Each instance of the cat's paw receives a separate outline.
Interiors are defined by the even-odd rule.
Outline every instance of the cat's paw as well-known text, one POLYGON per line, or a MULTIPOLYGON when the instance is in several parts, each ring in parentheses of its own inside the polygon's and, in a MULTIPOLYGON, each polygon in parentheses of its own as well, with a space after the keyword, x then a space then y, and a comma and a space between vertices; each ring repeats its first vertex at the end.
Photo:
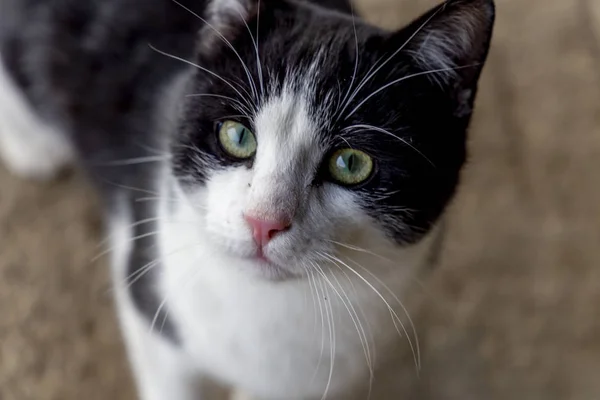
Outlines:
POLYGON ((61 169, 73 162, 73 149, 67 136, 42 119, 13 80, 0 59, 0 113, 0 158, 11 172, 19 176, 30 179, 45 180, 55 177, 61 169))
POLYGON ((230 400, 251 400, 251 397, 239 391, 234 391, 231 396, 230 400))
POLYGON ((73 151, 67 139, 57 132, 46 128, 39 130, 20 129, 16 126, 10 127, 4 120, 0 125, 0 157, 9 171, 20 177, 35 180, 49 180, 53 178, 73 161, 73 151))

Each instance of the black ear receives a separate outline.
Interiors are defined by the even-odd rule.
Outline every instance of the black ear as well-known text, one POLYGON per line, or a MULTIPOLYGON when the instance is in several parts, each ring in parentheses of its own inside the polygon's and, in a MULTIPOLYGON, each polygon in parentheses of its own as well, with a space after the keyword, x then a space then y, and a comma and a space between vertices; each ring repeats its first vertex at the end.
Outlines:
POLYGON ((215 45, 220 42, 222 45, 226 41, 230 41, 243 30, 248 30, 247 22, 253 18, 257 13, 259 4, 259 0, 210 0, 207 4, 203 19, 204 25, 200 32, 200 46, 199 51, 203 54, 208 55, 215 49, 215 45))
MULTIPOLYGON (((405 52, 411 56, 417 66, 432 79, 438 83, 451 85, 460 92, 465 90, 469 90, 475 86, 488 53, 495 16, 494 0, 449 0, 433 9, 394 35, 395 46, 401 46, 405 52)), ((464 92, 456 95, 464 96, 464 92)))

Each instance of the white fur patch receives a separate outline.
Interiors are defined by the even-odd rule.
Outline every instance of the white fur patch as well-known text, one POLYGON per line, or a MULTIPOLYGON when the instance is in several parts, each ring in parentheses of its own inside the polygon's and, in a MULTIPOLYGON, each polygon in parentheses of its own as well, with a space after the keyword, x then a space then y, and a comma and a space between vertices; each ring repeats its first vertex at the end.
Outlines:
POLYGON ((49 124, 41 119, 31 107, 20 90, 12 80, 0 59, 0 156, 11 171, 20 176, 36 179, 47 179, 53 177, 60 169, 73 161, 73 151, 67 137, 49 124))

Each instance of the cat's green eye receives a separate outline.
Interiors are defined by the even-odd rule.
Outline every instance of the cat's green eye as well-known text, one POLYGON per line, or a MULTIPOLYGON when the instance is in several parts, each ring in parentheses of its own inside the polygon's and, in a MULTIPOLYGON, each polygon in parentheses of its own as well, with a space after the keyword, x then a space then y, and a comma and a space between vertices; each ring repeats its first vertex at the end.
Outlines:
POLYGON ((218 137, 222 147, 230 156, 240 159, 247 159, 252 157, 255 155, 257 148, 257 142, 253 133, 243 125, 234 121, 226 121, 219 126, 218 137))
POLYGON ((372 158, 362 151, 354 149, 342 149, 335 152, 332 156, 329 162, 329 173, 334 180, 344 185, 356 185, 364 182, 370 177, 373 171, 374 167, 372 158))

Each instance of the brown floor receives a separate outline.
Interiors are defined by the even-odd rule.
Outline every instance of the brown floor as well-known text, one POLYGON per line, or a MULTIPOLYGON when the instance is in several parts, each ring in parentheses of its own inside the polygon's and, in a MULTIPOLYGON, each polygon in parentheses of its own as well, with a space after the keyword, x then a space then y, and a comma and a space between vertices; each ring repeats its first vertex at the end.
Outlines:
MULTIPOLYGON (((489 65, 485 70, 471 141, 471 164, 465 172, 465 182, 450 214, 450 230, 441 267, 423 282, 423 294, 413 312, 421 336, 424 369, 419 380, 407 365, 407 399, 487 399, 600 400, 600 144, 600 0, 498 0, 498 23, 489 65)), ((105 261, 90 262, 98 250, 100 226, 89 190, 78 177, 68 177, 57 183, 44 185, 18 181, 0 169, 0 400, 134 399, 113 314, 105 261)), ((360 0, 363 9, 377 22, 395 27, 435 1, 429 0, 360 0)))

